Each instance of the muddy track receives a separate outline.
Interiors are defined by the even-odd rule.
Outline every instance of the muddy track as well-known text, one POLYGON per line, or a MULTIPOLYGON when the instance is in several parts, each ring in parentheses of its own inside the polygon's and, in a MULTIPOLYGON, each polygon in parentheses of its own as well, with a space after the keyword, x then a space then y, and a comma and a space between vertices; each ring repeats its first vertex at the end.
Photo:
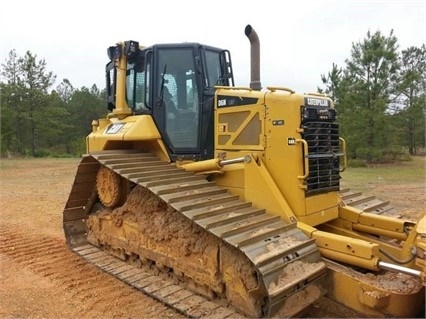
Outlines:
MULTIPOLYGON (((68 244, 78 255, 81 251, 98 256, 99 251, 93 251, 94 247, 87 246, 86 237, 91 239, 87 241, 96 246, 111 245, 110 241, 114 238, 112 249, 130 253, 153 261, 157 258, 173 271, 176 267, 184 274, 185 284, 188 278, 204 285, 214 294, 226 292, 227 299, 223 298, 220 303, 225 303, 225 308, 209 301, 210 295, 204 301, 194 293, 184 298, 190 303, 181 306, 179 302, 169 302, 163 295, 161 284, 155 285, 140 279, 130 281, 117 275, 115 270, 128 270, 125 265, 113 265, 114 270, 104 268, 102 256, 86 259, 95 264, 101 259, 101 268, 137 288, 190 317, 211 316, 218 318, 238 315, 232 307, 226 307, 228 302, 240 311, 250 316, 270 316, 284 310, 287 316, 302 312, 321 296, 322 292, 317 283, 325 276, 325 266, 313 241, 309 239, 294 224, 285 224, 279 217, 268 215, 265 210, 252 207, 251 203, 240 201, 238 197, 200 176, 184 171, 157 158, 149 153, 124 150, 117 150, 92 154, 83 158, 78 168, 70 196, 64 210, 64 229, 68 244), (119 223, 126 231, 117 237, 116 222, 112 214, 105 218, 87 214, 94 204, 96 174, 102 164, 138 186, 131 192, 121 210, 140 216, 142 204, 151 208, 151 200, 144 195, 148 192, 157 200, 161 200, 175 210, 165 217, 162 223, 159 218, 139 217, 131 222, 123 221, 119 223), (211 278, 207 275, 202 275, 205 269, 193 269, 182 266, 186 261, 173 261, 187 255, 186 247, 199 247, 199 236, 203 236, 201 241, 209 244, 208 248, 202 248, 220 257, 213 262, 204 254, 197 257, 210 267, 207 273, 212 274, 219 270, 235 271, 234 279, 211 278), (157 248, 152 248, 153 242, 138 227, 138 220, 143 229, 150 229, 156 238, 167 238, 179 228, 179 240, 164 244, 159 240, 157 248), (300 267, 297 278, 291 278, 285 274, 295 266, 300 267), (287 306, 301 294, 310 295, 302 302, 287 306), (157 251, 153 254, 138 250, 141 245, 157 251), (142 234, 137 237, 122 239, 125 234, 142 234), (169 245, 178 245, 172 254, 169 250, 169 245), (175 227, 166 230, 162 227, 171 224, 175 227), (219 241, 221 248, 216 250, 219 241), (253 272, 256 278, 252 279, 253 272)), ((164 291, 171 284, 164 280, 164 291)), ((199 254, 197 249, 190 254, 199 254)))
POLYGON ((150 311, 146 306, 146 302, 142 301, 140 292, 111 277, 94 266, 89 264, 82 258, 72 253, 66 244, 60 239, 7 229, 1 224, 0 229, 0 254, 5 256, 21 267, 29 270, 33 273, 46 278, 72 297, 72 303, 79 305, 75 310, 75 316, 79 318, 98 317, 100 313, 107 311, 112 317, 123 316, 123 308, 132 308, 132 313, 139 313, 145 316, 183 318, 184 316, 172 310, 166 308, 159 313, 157 308, 150 311))
POLYGON ((89 245, 80 246, 72 249, 82 257, 106 272, 150 296, 162 302, 172 308, 180 312, 189 318, 213 318, 217 319, 232 318, 243 318, 243 316, 231 308, 225 307, 210 301, 186 289, 182 285, 176 284, 172 279, 164 278, 156 273, 153 269, 141 268, 127 263, 112 256, 98 248, 88 244, 89 245))

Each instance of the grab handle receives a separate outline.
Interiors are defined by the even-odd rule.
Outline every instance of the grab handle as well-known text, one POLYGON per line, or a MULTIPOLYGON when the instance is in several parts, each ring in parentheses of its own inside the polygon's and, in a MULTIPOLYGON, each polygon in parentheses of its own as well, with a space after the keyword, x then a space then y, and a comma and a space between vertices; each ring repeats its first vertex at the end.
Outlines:
POLYGON ((339 137, 340 143, 341 141, 342 149, 343 163, 343 167, 338 170, 341 172, 343 172, 347 167, 347 163, 346 146, 346 141, 341 137, 339 137))
POLYGON ((303 144, 304 156, 304 171, 305 173, 306 174, 297 176, 298 179, 306 179, 309 175, 309 168, 308 149, 308 144, 306 140, 302 139, 296 139, 297 144, 298 143, 302 143, 303 144))

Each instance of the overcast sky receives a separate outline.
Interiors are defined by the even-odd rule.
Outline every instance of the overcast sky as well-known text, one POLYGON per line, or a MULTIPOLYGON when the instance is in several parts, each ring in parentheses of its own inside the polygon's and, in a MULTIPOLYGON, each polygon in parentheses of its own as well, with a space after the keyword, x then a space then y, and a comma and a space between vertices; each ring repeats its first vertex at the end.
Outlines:
POLYGON ((248 86, 250 82, 250 45, 243 29, 250 23, 259 36, 261 49, 261 86, 283 86, 292 88, 299 92, 314 92, 321 83, 320 75, 330 72, 333 62, 343 67, 345 59, 349 58, 352 44, 363 40, 369 30, 373 32, 379 30, 387 37, 393 28, 401 50, 411 46, 419 47, 426 42, 426 0, 384 1, 327 1, 233 0, 216 0, 212 1, 194 0, 114 0, 79 0, 65 1, 43 0, 2 1, 0 8, 1 64, 5 63, 9 52, 14 48, 20 57, 28 51, 47 62, 47 70, 57 75, 57 85, 66 77, 75 88, 90 87, 95 84, 101 89, 105 87, 104 71, 107 60, 106 48, 119 41, 135 40, 144 45, 172 42, 199 42, 230 50, 233 64, 236 84, 240 86, 248 86))

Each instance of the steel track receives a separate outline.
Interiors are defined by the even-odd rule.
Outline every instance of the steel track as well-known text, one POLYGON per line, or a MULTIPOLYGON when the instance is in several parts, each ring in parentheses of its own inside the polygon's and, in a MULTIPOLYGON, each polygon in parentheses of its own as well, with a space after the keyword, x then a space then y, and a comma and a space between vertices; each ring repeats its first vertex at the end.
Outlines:
MULTIPOLYGON (((128 265, 87 243, 85 220, 96 200, 96 173, 101 165, 106 166, 132 182, 147 188, 187 218, 223 241, 241 251, 255 266, 259 276, 268 290, 267 305, 264 311, 264 316, 270 316, 280 309, 287 298, 323 278, 327 270, 314 241, 307 238, 294 224, 286 224, 278 216, 272 216, 231 194, 226 189, 208 181, 202 176, 183 171, 175 166, 161 161, 150 154, 132 151, 110 151, 92 154, 84 157, 79 166, 69 198, 64 210, 64 229, 68 243, 76 253, 120 279, 190 317, 206 317, 225 318, 231 316, 242 317, 234 309, 221 306, 169 281, 153 276, 134 266, 128 265), (321 265, 316 268, 304 273, 290 284, 277 289, 268 288, 280 275, 288 264, 297 260, 321 265), (298 241, 290 247, 287 245, 272 253, 268 251, 267 245, 290 236, 298 241)), ((307 308, 310 304, 305 304, 301 308, 307 308)))

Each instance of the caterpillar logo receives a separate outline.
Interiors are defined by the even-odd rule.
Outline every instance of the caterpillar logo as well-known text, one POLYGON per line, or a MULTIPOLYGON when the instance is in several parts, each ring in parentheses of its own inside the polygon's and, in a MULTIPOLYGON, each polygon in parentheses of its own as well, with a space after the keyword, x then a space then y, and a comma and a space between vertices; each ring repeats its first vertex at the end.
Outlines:
POLYGON ((329 107, 329 100, 325 99, 313 98, 305 98, 305 105, 310 106, 316 106, 329 107))
POLYGON ((108 128, 105 133, 108 134, 116 134, 124 127, 125 123, 114 123, 116 124, 111 124, 108 128))

